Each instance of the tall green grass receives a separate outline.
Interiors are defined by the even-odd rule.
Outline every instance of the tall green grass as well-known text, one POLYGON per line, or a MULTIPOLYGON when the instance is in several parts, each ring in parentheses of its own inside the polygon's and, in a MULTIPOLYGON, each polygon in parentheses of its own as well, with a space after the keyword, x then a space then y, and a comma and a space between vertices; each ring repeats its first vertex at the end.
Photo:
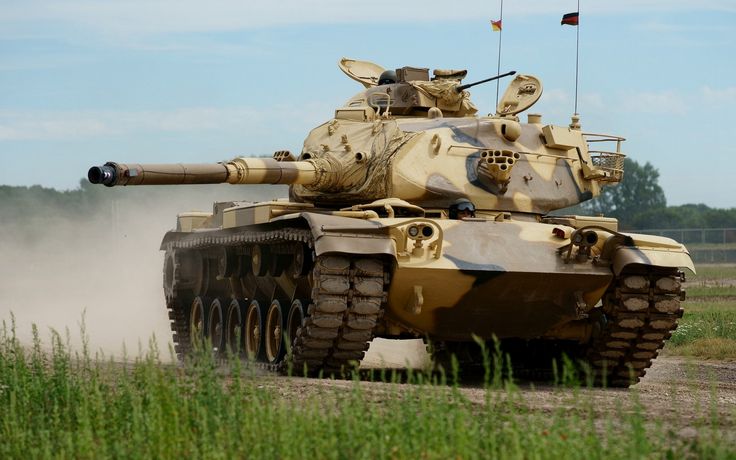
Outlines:
POLYGON ((736 359, 736 300, 716 300, 705 297, 687 301, 684 305, 685 312, 671 338, 667 343, 665 349, 668 354, 713 359, 736 359))
POLYGON ((396 374, 379 373, 365 380, 335 381, 262 375, 247 369, 233 356, 225 366, 204 352, 184 365, 162 365, 154 343, 144 356, 126 364, 94 355, 84 348, 78 353, 69 350, 68 340, 53 332, 49 349, 45 349, 35 328, 33 346, 23 347, 16 338, 14 326, 4 326, 0 338, 0 458, 342 458, 346 459, 401 458, 487 458, 512 459, 583 458, 671 458, 694 457, 727 458, 736 456, 736 445, 721 442, 722 427, 729 424, 707 410, 688 424, 697 428, 698 436, 682 440, 678 435, 677 419, 665 423, 651 420, 638 402, 635 391, 620 391, 622 405, 602 418, 595 403, 585 395, 574 375, 562 369, 556 391, 563 404, 540 408, 528 402, 523 391, 489 367, 503 365, 502 356, 486 353, 488 373, 475 391, 460 387, 454 375, 396 374))
POLYGON ((687 277, 689 282, 696 283, 705 282, 715 280, 736 280, 736 265, 722 264, 715 264, 711 265, 698 265, 696 268, 698 273, 694 275, 688 272, 687 277))
POLYGON ((697 275, 688 274, 688 279, 687 292, 689 298, 710 297, 732 297, 736 298, 736 266, 730 265, 708 265, 697 267, 697 275))
POLYGON ((720 286, 717 285, 713 286, 695 286, 687 288, 687 295, 688 299, 693 300, 704 298, 708 298, 717 300, 722 299, 731 299, 736 300, 736 286, 720 286))
POLYGON ((672 337, 667 343, 665 350, 666 354, 711 359, 736 359, 736 266, 728 265, 710 265, 708 266, 697 266, 698 274, 689 276, 686 288, 687 294, 687 301, 683 303, 685 313, 672 337))
POLYGON ((700 338, 713 338, 736 339, 736 301, 730 302, 715 302, 700 300, 700 301, 687 302, 684 315, 670 340, 673 344, 677 345, 700 338))

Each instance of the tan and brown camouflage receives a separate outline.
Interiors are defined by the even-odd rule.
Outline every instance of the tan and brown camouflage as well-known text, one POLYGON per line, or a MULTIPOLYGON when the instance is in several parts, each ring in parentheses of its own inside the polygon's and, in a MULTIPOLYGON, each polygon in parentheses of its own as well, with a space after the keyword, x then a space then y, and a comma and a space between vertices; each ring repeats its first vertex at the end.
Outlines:
MULTIPOLYGON (((662 330, 656 346, 661 347, 680 313, 679 269, 695 270, 685 247, 669 238, 620 233, 615 219, 584 216, 553 216, 549 214, 598 196, 603 186, 615 186, 623 177, 622 136, 584 133, 576 115, 568 126, 548 125, 538 113, 519 117, 542 96, 542 82, 532 75, 516 75, 491 116, 479 116, 467 90, 457 90, 467 72, 460 70, 434 70, 406 67, 397 70, 398 82, 378 85, 383 68, 370 62, 342 59, 339 68, 366 88, 336 109, 333 118, 309 132, 298 158, 284 150, 269 158, 236 158, 226 163, 158 165, 108 163, 90 170, 90 181, 110 185, 223 183, 238 184, 291 184, 289 199, 256 204, 239 200, 215 204, 214 213, 185 213, 178 216, 177 229, 167 234, 162 244, 172 262, 164 277, 170 311, 177 295, 187 300, 214 296, 251 301, 255 294, 247 295, 253 275, 213 269, 230 264, 234 254, 247 257, 257 276, 268 277, 266 291, 281 291, 282 301, 313 303, 302 319, 305 327, 320 316, 319 283, 304 288, 271 266, 271 272, 263 268, 265 257, 303 257, 284 248, 287 240, 302 240, 315 264, 338 257, 383 260, 385 285, 365 298, 380 298, 380 313, 371 314, 370 336, 425 337, 436 342, 472 342, 475 337, 579 343, 591 361, 609 359, 619 367, 646 368, 655 354, 637 358, 637 347, 662 330), (449 220, 447 208, 459 198, 469 199, 476 207, 475 218, 449 220), (620 323, 601 336, 601 317, 620 323), (616 346, 615 341, 628 340, 628 345, 616 346), (196 257, 183 253, 198 248, 196 257)), ((332 273, 326 264, 311 279, 332 273)), ((347 262, 354 274, 364 262, 347 262)))

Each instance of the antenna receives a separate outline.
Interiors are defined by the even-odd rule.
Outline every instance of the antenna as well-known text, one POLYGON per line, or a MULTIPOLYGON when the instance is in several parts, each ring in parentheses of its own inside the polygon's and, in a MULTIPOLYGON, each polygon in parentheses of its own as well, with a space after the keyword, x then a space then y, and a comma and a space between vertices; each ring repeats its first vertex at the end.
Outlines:
MULTIPOLYGON (((579 18, 578 20, 578 24, 576 24, 576 60, 575 83, 575 95, 574 114, 578 115, 578 94, 579 60, 579 32, 580 28, 579 23, 579 18)), ((578 0, 577 5, 577 12, 579 17, 580 5, 580 0, 578 0)))
MULTIPOLYGON (((503 15, 503 0, 501 0, 500 3, 499 34, 498 53, 497 74, 500 74, 501 55, 502 33, 503 27, 502 29, 503 15)), ((496 98, 496 103, 493 110, 497 110, 498 104, 499 94, 500 80, 497 81, 496 98)))

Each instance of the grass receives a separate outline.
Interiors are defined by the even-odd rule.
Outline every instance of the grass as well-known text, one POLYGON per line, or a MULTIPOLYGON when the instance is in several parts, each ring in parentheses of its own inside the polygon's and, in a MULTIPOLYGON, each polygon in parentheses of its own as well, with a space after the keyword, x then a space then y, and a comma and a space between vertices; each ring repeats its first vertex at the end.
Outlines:
POLYGON ((736 249, 736 243, 731 242, 727 243, 703 243, 697 242, 699 243, 685 243, 686 247, 690 250, 705 249, 728 250, 736 249))
POLYGON ((670 355, 690 356, 705 359, 736 360, 736 266, 728 265, 697 266, 698 274, 688 276, 687 301, 683 303, 685 313, 672 337, 667 343, 665 350, 670 355))
POLYGON ((736 301, 715 301, 699 300, 686 303, 684 315, 677 330, 667 344, 667 350, 673 354, 714 359, 736 359, 736 301))
POLYGON ((732 284, 736 283, 736 265, 698 265, 696 268, 698 274, 695 275, 688 273, 688 283, 695 285, 701 285, 705 286, 709 283, 724 284, 732 284))
MULTIPOLYGON (((206 353, 181 366, 162 365, 155 342, 144 356, 126 364, 90 354, 86 346, 79 352, 71 352, 68 338, 53 332, 49 344, 43 344, 35 328, 33 346, 25 347, 16 339, 14 325, 4 325, 0 333, 0 458, 312 458, 323 459, 399 458, 597 459, 660 458, 736 458, 734 439, 723 441, 724 432, 732 432, 735 412, 726 417, 711 408, 718 404, 716 397, 692 418, 655 421, 640 403, 636 389, 621 393, 618 407, 603 412, 585 389, 584 380, 564 368, 553 391, 565 404, 535 405, 527 399, 529 392, 489 371, 478 393, 468 394, 453 375, 383 374, 376 376, 377 382, 355 380, 334 382, 258 375, 230 356, 228 366, 221 366, 206 353), (696 437, 679 436, 682 425, 698 432, 696 437)), ((668 354, 718 359, 736 359, 736 286, 736 267, 699 267, 698 277, 691 277, 684 317, 665 349, 668 354)), ((490 355, 486 368, 498 367, 501 357, 490 355)))
POLYGON ((736 298, 736 266, 732 265, 707 265, 695 267, 698 271, 697 275, 688 274, 687 294, 689 299, 697 300, 703 297, 713 298, 716 297, 731 297, 736 298))
MULTIPOLYGON (((52 335, 51 352, 44 351, 36 330, 34 344, 29 350, 20 345, 12 328, 3 327, 0 346, 0 458, 333 458, 337 459, 410 458, 586 459, 673 458, 731 458, 736 455, 736 445, 721 442, 722 426, 730 424, 705 408, 695 421, 686 422, 697 427, 698 437, 682 440, 674 427, 649 420, 634 391, 621 396, 628 401, 602 419, 594 403, 580 393, 580 383, 573 375, 562 371, 558 388, 567 387, 560 394, 567 404, 542 410, 532 407, 512 381, 487 377, 482 386, 480 400, 470 398, 453 377, 410 374, 403 379, 410 384, 398 384, 396 375, 379 375, 382 383, 359 381, 329 382, 297 378, 261 377, 248 372, 235 358, 222 368, 206 353, 183 366, 163 366, 155 350, 127 366, 99 357, 91 358, 87 350, 73 354, 58 334, 52 335)), ((497 356, 487 359, 487 365, 500 360, 497 356)))
POLYGON ((732 286, 720 285, 705 285, 701 286, 695 286, 687 288, 687 295, 688 299, 709 298, 715 298, 732 297, 736 298, 736 285, 732 286))

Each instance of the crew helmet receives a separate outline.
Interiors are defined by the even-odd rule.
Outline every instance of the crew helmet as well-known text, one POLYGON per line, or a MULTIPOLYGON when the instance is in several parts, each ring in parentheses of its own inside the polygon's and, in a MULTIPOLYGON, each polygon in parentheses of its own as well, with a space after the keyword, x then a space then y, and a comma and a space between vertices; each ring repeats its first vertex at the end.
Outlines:
POLYGON ((472 217, 475 217, 475 207, 471 201, 466 198, 460 198, 451 204, 449 208, 449 217, 452 219, 458 219, 458 211, 469 211, 472 217))
POLYGON ((397 82, 398 78, 395 70, 386 70, 381 73, 378 81, 378 85, 392 84, 397 82))

